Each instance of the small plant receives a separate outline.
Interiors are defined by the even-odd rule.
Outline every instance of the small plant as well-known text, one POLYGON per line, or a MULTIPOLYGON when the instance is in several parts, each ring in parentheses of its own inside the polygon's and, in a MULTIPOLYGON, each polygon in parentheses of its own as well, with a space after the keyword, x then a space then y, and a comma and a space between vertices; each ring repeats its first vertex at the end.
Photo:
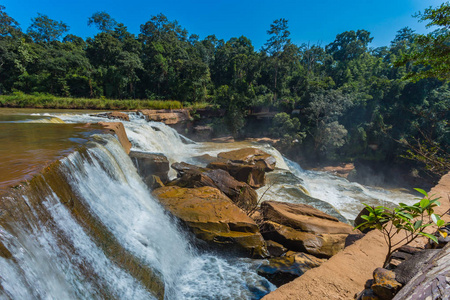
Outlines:
POLYGON ((439 198, 431 199, 434 195, 430 196, 424 190, 416 188, 415 190, 423 194, 423 198, 418 202, 412 205, 407 205, 401 202, 398 207, 392 209, 382 206, 372 207, 363 203, 366 207, 369 214, 360 216, 366 221, 354 228, 357 229, 374 228, 381 231, 388 246, 388 251, 383 266, 386 267, 392 254, 403 245, 407 245, 420 236, 424 236, 438 243, 437 237, 431 234, 424 232, 425 228, 432 226, 437 226, 438 232, 445 238, 448 234, 441 229, 448 224, 442 219, 440 215, 434 213, 434 208, 440 205, 439 198))

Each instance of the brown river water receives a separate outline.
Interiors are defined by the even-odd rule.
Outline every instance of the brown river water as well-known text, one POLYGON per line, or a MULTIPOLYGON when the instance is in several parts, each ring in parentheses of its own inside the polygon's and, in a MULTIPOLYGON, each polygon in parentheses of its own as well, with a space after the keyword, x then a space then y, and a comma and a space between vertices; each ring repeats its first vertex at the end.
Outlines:
MULTIPOLYGON (((48 112, 48 110, 16 109, 0 108, 0 190, 4 190, 8 187, 17 185, 24 180, 28 180, 34 175, 50 163, 72 152, 74 148, 86 142, 89 135, 100 132, 100 127, 96 126, 84 127, 78 124, 66 124, 57 118, 34 115, 32 114, 48 112)), ((66 113, 78 113, 81 111, 60 111, 66 113)), ((52 113, 60 112, 55 110, 52 113)))

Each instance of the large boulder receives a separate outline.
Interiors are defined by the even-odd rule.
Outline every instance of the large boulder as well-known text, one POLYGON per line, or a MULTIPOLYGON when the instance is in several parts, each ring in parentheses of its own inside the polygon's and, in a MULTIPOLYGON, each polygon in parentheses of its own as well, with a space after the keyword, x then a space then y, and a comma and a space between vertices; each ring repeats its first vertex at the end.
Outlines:
POLYGON ((275 168, 276 161, 274 157, 261 150, 254 148, 244 148, 240 149, 226 152, 222 152, 218 154, 218 158, 226 159, 232 162, 241 164, 250 165, 255 165, 267 172, 273 171, 275 168))
POLYGON ((290 250, 298 252, 306 252, 320 258, 328 258, 336 254, 344 248, 345 240, 347 234, 317 234, 296 230, 290 227, 266 220, 261 226, 261 232, 265 239, 269 239, 278 242, 290 250))
POLYGON ((176 170, 179 177, 167 185, 174 185, 189 188, 196 188, 206 186, 217 188, 227 196, 239 207, 245 211, 251 211, 256 207, 258 198, 256 191, 244 182, 239 182, 226 171, 219 169, 212 169, 214 170, 199 167, 182 162, 183 163, 176 163, 172 164, 172 168, 176 170))
POLYGON ((279 243, 291 250, 306 252, 319 257, 331 257, 344 248, 346 238, 349 234, 354 233, 353 228, 349 225, 338 221, 338 219, 320 211, 311 206, 304 204, 296 204, 271 201, 264 201, 261 205, 261 212, 264 221, 261 226, 261 231, 266 239, 270 239, 279 243))
POLYGON ((213 245, 228 249, 236 249, 248 256, 255 257, 267 257, 268 253, 258 227, 255 222, 222 193, 218 189, 210 187, 193 188, 183 188, 176 186, 169 186, 157 189, 152 193, 168 211, 187 225, 198 238, 208 242, 213 245))
POLYGON ((169 162, 165 155, 159 154, 155 154, 136 151, 131 151, 129 155, 133 163, 137 169, 139 174, 147 185, 150 187, 154 186, 155 178, 152 176, 158 176, 162 182, 168 182, 169 162))
POLYGON ((350 234, 355 233, 352 226, 339 221, 338 219, 323 212, 309 205, 303 204, 297 204, 273 201, 264 201, 261 205, 261 209, 263 214, 264 220, 269 220, 297 230, 319 234, 350 234))
POLYGON ((228 172, 232 176, 237 180, 243 182, 247 183, 249 185, 253 188, 259 188, 265 185, 265 173, 264 169, 260 168, 259 166, 242 164, 230 162, 212 162, 207 165, 207 168, 214 169, 221 169, 228 172))
POLYGON ((262 263, 260 267, 259 266, 257 270, 258 274, 266 278, 278 287, 289 282, 302 275, 308 270, 319 266, 326 260, 320 259, 308 254, 304 253, 299 253, 291 252, 282 257, 272 258, 262 263))

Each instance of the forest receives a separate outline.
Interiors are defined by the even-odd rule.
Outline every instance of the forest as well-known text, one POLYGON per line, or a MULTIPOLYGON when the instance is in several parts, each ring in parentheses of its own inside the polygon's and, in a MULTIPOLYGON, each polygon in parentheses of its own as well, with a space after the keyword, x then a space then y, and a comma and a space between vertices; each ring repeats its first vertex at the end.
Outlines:
POLYGON ((255 49, 250 39, 244 36, 234 37, 226 41, 211 35, 201 39, 197 34, 191 34, 176 21, 158 13, 140 26, 139 34, 130 33, 125 24, 118 22, 105 12, 95 12, 86 22, 99 30, 95 36, 84 39, 69 33, 69 26, 62 21, 55 20, 39 13, 25 31, 0 4, 0 94, 20 96, 26 94, 38 96, 48 94, 58 97, 116 99, 178 100, 185 105, 202 102, 211 107, 227 110, 222 121, 233 136, 241 136, 248 115, 253 111, 268 110, 276 113, 267 134, 280 140, 280 145, 289 153, 301 152, 304 157, 341 161, 361 159, 390 163, 409 158, 433 174, 442 175, 449 171, 450 67, 450 3, 446 2, 437 7, 418 12, 414 17, 434 30, 427 34, 418 34, 408 27, 400 28, 389 46, 374 48, 370 46, 373 36, 363 29, 341 32, 330 45, 308 44, 297 45, 291 42, 288 20, 281 18, 268 25, 267 41, 261 49, 255 49))

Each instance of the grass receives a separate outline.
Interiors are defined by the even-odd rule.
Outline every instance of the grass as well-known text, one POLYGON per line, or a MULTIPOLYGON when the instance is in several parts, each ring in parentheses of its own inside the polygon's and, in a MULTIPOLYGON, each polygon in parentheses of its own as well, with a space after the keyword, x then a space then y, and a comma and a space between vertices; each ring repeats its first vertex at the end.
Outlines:
POLYGON ((171 100, 125 100, 103 99, 73 98, 69 98, 57 97, 49 94, 41 93, 36 93, 31 95, 20 92, 14 92, 13 94, 7 95, 0 95, 0 107, 23 108, 36 108, 59 109, 82 109, 105 110, 123 110, 146 109, 179 109, 183 108, 183 104, 179 101, 171 100))

